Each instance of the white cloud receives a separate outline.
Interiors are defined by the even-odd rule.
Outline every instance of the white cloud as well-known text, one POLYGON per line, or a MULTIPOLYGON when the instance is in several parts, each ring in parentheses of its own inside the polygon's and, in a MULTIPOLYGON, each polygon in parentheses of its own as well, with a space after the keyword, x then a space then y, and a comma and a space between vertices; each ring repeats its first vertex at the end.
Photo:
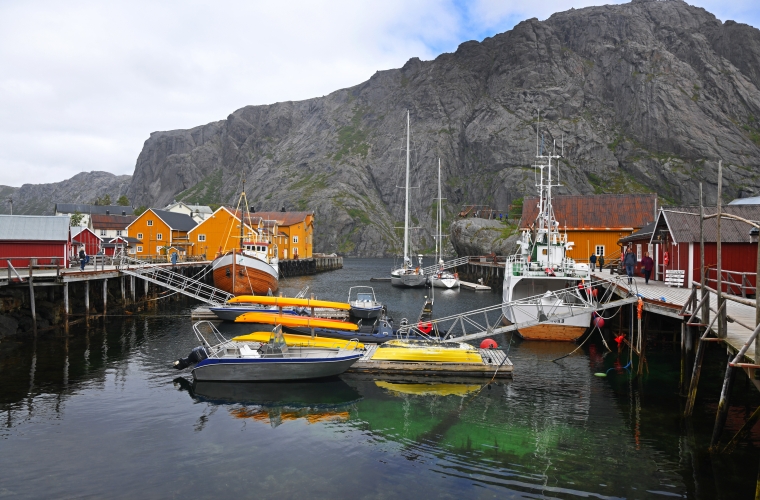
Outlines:
MULTIPOLYGON (((330 1, 253 2, 232 0, 209 3, 186 1, 57 2, 50 0, 26 1, 5 0, 0 7, 0 185, 60 181, 81 171, 102 170, 129 175, 144 141, 152 131, 186 128, 225 118, 231 112, 243 106, 309 98, 363 82, 377 70, 399 67, 412 56, 428 60, 468 39, 478 39, 509 29, 520 20, 531 17, 546 18, 553 12, 602 2, 556 0, 540 3, 485 0, 466 2, 455 0, 387 0, 382 2, 330 1)), ((704 0, 704 6, 724 20, 730 18, 755 25, 753 4, 743 0, 724 5, 714 0, 704 0)))

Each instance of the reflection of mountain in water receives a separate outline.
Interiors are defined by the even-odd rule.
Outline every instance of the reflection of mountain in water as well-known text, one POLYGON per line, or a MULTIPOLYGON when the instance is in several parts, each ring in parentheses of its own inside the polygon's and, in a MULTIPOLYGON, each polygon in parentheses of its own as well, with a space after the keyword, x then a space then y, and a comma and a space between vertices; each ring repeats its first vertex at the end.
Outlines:
POLYGON ((338 378, 306 382, 251 383, 199 382, 193 383, 181 377, 173 381, 181 390, 185 390, 197 401, 220 406, 229 406, 229 412, 235 418, 265 423, 275 427, 286 421, 302 419, 309 423, 340 421, 348 421, 350 407, 361 399, 360 393, 338 378))

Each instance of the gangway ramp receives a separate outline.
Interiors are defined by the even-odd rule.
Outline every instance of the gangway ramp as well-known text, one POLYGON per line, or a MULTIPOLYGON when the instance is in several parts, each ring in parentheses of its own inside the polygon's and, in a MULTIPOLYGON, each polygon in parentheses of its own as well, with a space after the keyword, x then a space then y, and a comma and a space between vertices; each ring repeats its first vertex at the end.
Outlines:
MULTIPOLYGON (((608 280, 589 280, 584 285, 584 289, 580 289, 576 286, 550 292, 552 298, 560 299, 563 304, 574 302, 575 306, 570 308, 559 306, 537 307, 548 294, 541 294, 507 303, 503 303, 471 311, 437 319, 431 321, 433 331, 426 334, 435 337, 437 332, 439 337, 445 340, 468 341, 517 330, 541 324, 550 323, 566 318, 616 308, 637 302, 640 298, 629 288, 629 296, 613 300, 615 293, 619 294, 621 289, 629 287, 622 283, 623 278, 614 288, 608 280), (533 311, 540 311, 535 320, 505 325, 503 307, 528 308, 533 311), (604 291, 601 297, 591 298, 584 290, 590 290, 601 286, 604 291)), ((410 324, 399 329, 402 336, 408 333, 425 334, 418 329, 420 325, 410 324)))
POLYGON ((150 264, 125 256, 120 257, 120 272, 138 278, 206 303, 212 306, 220 306, 235 296, 198 280, 173 271, 162 265, 150 264))
POLYGON ((434 274, 440 269, 446 270, 448 269, 455 268, 461 265, 468 264, 470 257, 466 256, 444 262, 444 264, 440 267, 436 262, 436 265, 429 266, 422 268, 423 274, 428 275, 434 274))

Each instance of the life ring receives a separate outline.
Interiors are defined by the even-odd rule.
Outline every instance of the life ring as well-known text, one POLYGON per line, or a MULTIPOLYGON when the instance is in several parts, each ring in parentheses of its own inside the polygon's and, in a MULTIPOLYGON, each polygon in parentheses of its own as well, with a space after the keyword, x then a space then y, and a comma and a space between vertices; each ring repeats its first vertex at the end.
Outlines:
POLYGON ((669 263, 669 256, 668 252, 664 252, 663 255, 663 264, 667 266, 669 263))
POLYGON ((426 334, 430 333, 432 330, 432 324, 431 322, 427 322, 423 323, 424 322, 419 322, 417 325, 417 329, 423 333, 426 334))

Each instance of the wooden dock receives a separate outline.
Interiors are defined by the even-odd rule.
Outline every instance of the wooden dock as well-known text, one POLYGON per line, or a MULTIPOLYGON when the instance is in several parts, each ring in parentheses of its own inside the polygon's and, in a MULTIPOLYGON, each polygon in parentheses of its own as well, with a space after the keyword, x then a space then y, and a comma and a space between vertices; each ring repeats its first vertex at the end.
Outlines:
POLYGON ((490 291, 492 287, 479 284, 460 280, 460 286, 471 290, 480 291, 490 291))
POLYGON ((455 377, 500 378, 512 378, 513 364, 506 356, 504 351, 496 349, 477 349, 484 360, 483 364, 463 363, 440 363, 373 361, 372 357, 377 349, 377 344, 365 344, 366 350, 364 356, 351 367, 347 372, 355 373, 393 374, 438 377, 450 376, 455 377))
MULTIPOLYGON (((636 285, 635 291, 642 297, 644 304, 644 310, 671 317, 680 320, 684 319, 680 312, 692 293, 692 289, 668 286, 660 281, 650 281, 648 285, 643 278, 633 277, 636 285)), ((755 320, 755 308, 728 299, 726 303, 728 321, 727 328, 727 335, 724 341, 731 352, 737 353, 747 341, 754 330, 755 320)), ((717 310, 717 296, 711 292, 710 297, 710 304, 711 314, 715 314, 717 310)), ((752 363, 756 363, 754 347, 747 351, 745 356, 752 363)), ((610 275, 605 273, 594 273, 593 279, 610 280, 610 275)), ((713 335, 717 336, 717 324, 714 324, 711 329, 713 335)))

